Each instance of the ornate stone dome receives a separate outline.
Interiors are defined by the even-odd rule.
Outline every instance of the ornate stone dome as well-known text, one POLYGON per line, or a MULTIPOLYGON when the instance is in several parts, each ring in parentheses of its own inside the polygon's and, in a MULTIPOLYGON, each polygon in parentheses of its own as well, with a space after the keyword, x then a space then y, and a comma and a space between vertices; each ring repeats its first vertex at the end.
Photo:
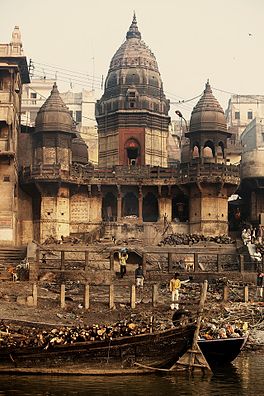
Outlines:
POLYGON ((167 115, 169 110, 169 102, 166 98, 163 91, 163 86, 156 59, 153 53, 141 38, 141 34, 138 29, 135 13, 131 25, 127 33, 125 41, 116 52, 112 58, 106 80, 104 93, 97 106, 97 115, 103 114, 107 111, 108 113, 118 110, 130 109, 139 110, 147 110, 167 115))
POLYGON ((227 132, 227 124, 223 109, 222 108, 219 103, 213 95, 212 90, 208 81, 205 88, 204 92, 202 96, 194 108, 191 115, 190 124, 190 132, 205 131, 216 131, 227 132))
POLYGON ((67 132, 75 135, 75 129, 74 122, 70 113, 67 107, 61 98, 58 91, 56 83, 54 83, 53 88, 50 95, 45 102, 41 107, 38 112, 36 117, 35 126, 35 132, 48 132, 46 131, 55 132, 67 132))
POLYGON ((72 140, 72 162, 80 163, 83 164, 87 164, 88 162, 88 148, 85 142, 79 133, 77 131, 77 137, 72 140))

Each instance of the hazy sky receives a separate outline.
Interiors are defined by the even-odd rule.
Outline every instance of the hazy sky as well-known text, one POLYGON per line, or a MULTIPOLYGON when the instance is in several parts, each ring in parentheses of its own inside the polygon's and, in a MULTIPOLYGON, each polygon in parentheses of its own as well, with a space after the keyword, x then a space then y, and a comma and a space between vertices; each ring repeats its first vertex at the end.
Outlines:
MULTIPOLYGON (((77 72, 95 75, 94 83, 99 82, 101 75, 106 76, 111 58, 124 40, 135 10, 142 38, 155 54, 159 67, 167 97, 174 102, 195 97, 203 91, 205 83, 208 77, 213 88, 239 94, 264 94, 263 40, 264 36, 264 0, 161 0, 111 0, 0 0, 1 23, 0 28, 0 43, 10 42, 12 30, 16 24, 20 27, 25 55, 33 60, 37 68, 36 75, 46 73, 49 78, 57 70, 59 90, 69 89, 71 82, 75 91, 83 88, 74 81, 78 76, 80 85, 86 79, 86 89, 92 81, 77 72), (58 67, 71 70, 67 76, 58 67), (63 84, 60 78, 67 80, 63 84)), ((187 117, 191 108, 197 103, 197 99, 184 105, 172 105, 172 111, 180 109, 187 117)), ((225 110, 230 95, 214 90, 214 94, 225 110)))

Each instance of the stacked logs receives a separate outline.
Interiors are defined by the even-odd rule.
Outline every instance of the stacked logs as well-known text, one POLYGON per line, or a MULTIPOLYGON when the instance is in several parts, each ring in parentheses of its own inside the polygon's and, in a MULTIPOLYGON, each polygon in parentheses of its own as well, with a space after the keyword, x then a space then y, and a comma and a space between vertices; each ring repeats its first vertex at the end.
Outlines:
POLYGON ((199 242, 213 242, 219 244, 230 244, 235 242, 227 235, 211 236, 207 236, 200 234, 189 234, 175 233, 167 236, 162 240, 160 242, 157 246, 171 245, 169 246, 182 245, 189 245, 196 244, 199 242))
MULTIPOLYGON (((111 339, 122 337, 133 336, 141 334, 149 333, 153 330, 151 324, 143 322, 139 323, 124 320, 111 325, 96 325, 84 327, 66 327, 54 328, 50 331, 46 330, 42 330, 35 328, 31 328, 21 327, 15 331, 5 324, 0 325, 0 349, 3 348, 44 347, 46 349, 55 345, 64 344, 71 344, 79 342, 112 340, 111 339)), ((172 326, 171 322, 162 327, 170 328, 172 326)), ((155 332, 160 326, 158 324, 155 332)))

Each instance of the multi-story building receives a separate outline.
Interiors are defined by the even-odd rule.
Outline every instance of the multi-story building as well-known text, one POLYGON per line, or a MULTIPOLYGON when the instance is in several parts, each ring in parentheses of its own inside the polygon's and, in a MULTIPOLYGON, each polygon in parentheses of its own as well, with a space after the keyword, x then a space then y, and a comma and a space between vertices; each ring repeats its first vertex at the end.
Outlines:
MULTIPOLYGON (((161 77, 155 57, 141 38, 135 15, 124 41, 111 60, 103 95, 96 105, 96 117, 98 124, 99 152, 99 166, 95 167, 88 161, 87 150, 76 128, 76 112, 80 111, 76 103, 81 98, 65 94, 68 107, 64 102, 55 82, 49 96, 38 110, 34 125, 24 128, 18 136, 18 147, 14 147, 11 156, 6 152, 4 165, 12 166, 15 176, 12 180, 12 189, 5 189, 6 198, 5 205, 1 201, 2 231, 10 243, 25 243, 34 239, 42 242, 51 235, 56 238, 78 232, 94 231, 106 221, 117 238, 129 235, 141 238, 148 244, 164 230, 164 220, 170 221, 174 230, 180 232, 195 232, 213 235, 228 233, 228 198, 236 189, 239 183, 239 168, 228 164, 226 155, 227 141, 230 136, 222 108, 214 97, 208 82, 203 94, 192 112, 189 129, 185 136, 189 139, 189 147, 185 162, 168 162, 169 102, 164 95, 161 77), (18 229, 13 228, 12 235, 7 231, 12 219, 20 225, 18 229), (20 177, 18 181, 17 172, 18 167, 20 177)), ((9 99, 13 108, 17 95, 21 95, 21 81, 17 91, 16 84, 9 99)), ((16 72, 23 81, 28 82, 28 73, 23 78, 23 70, 18 67, 16 72)), ((1 170, 4 184, 8 174, 3 166, 1 170)), ((38 96, 28 98, 35 107, 38 96)), ((19 118, 15 121, 15 127, 19 128, 19 118)), ((19 115, 20 108, 18 104, 15 116, 19 115)), ((11 135, 10 144, 16 142, 11 135)), ((6 124, 12 122, 7 117, 6 124)))
POLYGON ((20 130, 20 119, 21 105, 22 85, 29 82, 29 77, 26 57, 23 54, 21 35, 18 27, 16 26, 13 32, 10 44, 0 44, 0 189, 1 193, 0 206, 0 245, 6 244, 10 245, 20 243, 19 235, 21 200, 21 193, 18 181, 18 137, 20 130))

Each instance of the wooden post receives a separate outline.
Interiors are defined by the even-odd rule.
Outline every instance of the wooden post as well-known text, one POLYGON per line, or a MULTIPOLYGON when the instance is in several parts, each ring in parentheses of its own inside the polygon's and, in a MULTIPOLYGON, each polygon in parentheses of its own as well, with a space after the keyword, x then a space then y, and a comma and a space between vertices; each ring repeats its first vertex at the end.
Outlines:
POLYGON ((88 274, 89 266, 89 251, 85 251, 85 271, 86 275, 88 274))
POLYGON ((60 269, 63 270, 64 270, 65 266, 65 252, 63 251, 61 251, 61 260, 60 269))
POLYGON ((144 276, 146 276, 146 253, 143 253, 142 256, 142 267, 144 276))
POLYGON ((131 287, 131 293, 130 297, 131 309, 135 309, 136 305, 136 288, 134 284, 132 284, 131 287))
POLYGON ((239 256, 240 270, 241 273, 244 272, 244 255, 240 254, 239 256))
POLYGON ((89 284, 85 284, 84 293, 84 307, 85 309, 89 309, 90 307, 90 291, 89 284))
POLYGON ((39 269, 40 257, 40 251, 38 247, 36 250, 36 255, 35 259, 31 260, 29 260, 29 281, 33 281, 33 282, 38 280, 39 269))
POLYGON ((111 284, 109 286, 109 308, 112 309, 114 308, 114 286, 115 285, 111 284))
POLYGON ((168 253, 168 273, 171 273, 172 271, 172 253, 168 253))
POLYGON ((245 285, 244 288, 244 302, 247 303, 248 303, 249 298, 249 294, 248 285, 245 285))
POLYGON ((61 284, 61 289, 60 298, 61 308, 64 309, 65 307, 65 284, 61 284))
POLYGON ((223 301, 226 302, 228 301, 229 290, 228 286, 225 285, 223 291, 223 301))
POLYGON ((33 304, 36 308, 37 306, 37 284, 35 283, 33 283, 32 291, 33 299, 33 304))
POLYGON ((198 253, 194 253, 194 272, 197 272, 199 270, 199 266, 198 263, 199 265, 198 258, 198 253))
POLYGON ((152 303, 153 307, 156 307, 157 306, 158 294, 158 286, 157 284, 153 284, 152 293, 152 303))
POLYGON ((220 259, 220 254, 217 254, 217 272, 221 272, 222 271, 222 267, 220 259))
POLYGON ((110 270, 113 271, 114 271, 114 253, 115 252, 111 251, 110 256, 110 270))

